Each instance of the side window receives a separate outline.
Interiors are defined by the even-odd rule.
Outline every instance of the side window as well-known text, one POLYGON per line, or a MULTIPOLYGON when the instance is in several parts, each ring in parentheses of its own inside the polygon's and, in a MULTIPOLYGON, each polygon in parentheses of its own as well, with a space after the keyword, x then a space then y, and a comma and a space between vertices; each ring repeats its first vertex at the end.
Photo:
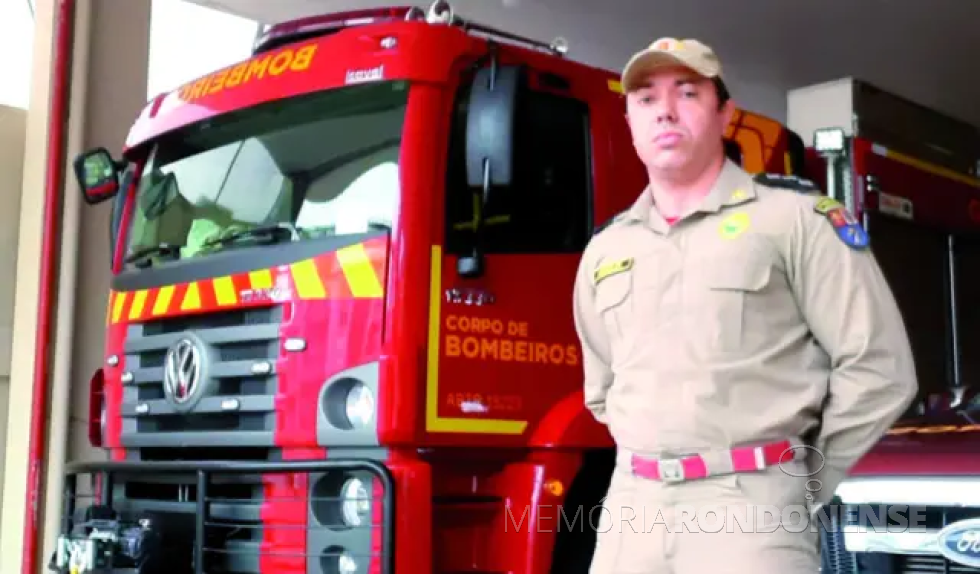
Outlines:
MULTIPOLYGON (((525 93, 518 110, 514 173, 512 187, 492 189, 483 213, 484 223, 482 242, 485 253, 574 253, 583 250, 590 234, 591 162, 588 107, 585 103, 570 97, 532 90, 525 93)), ((473 190, 466 186, 465 160, 466 90, 462 89, 457 101, 450 140, 446 206, 446 252, 461 255, 472 245, 474 212, 473 190)))

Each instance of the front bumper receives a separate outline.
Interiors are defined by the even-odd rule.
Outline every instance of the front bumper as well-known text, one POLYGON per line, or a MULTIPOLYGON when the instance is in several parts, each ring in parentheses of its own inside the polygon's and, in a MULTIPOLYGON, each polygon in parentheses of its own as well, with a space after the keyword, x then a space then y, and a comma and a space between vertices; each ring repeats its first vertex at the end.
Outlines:
POLYGON ((48 569, 61 574, 274 574, 390 574, 393 569, 395 516, 393 478, 388 468, 373 459, 332 459, 266 462, 209 461, 205 462, 90 462, 69 464, 66 475, 61 537, 48 569), (351 480, 359 480, 366 498, 349 497, 351 480), (83 482, 90 484, 89 493, 81 493, 83 482))

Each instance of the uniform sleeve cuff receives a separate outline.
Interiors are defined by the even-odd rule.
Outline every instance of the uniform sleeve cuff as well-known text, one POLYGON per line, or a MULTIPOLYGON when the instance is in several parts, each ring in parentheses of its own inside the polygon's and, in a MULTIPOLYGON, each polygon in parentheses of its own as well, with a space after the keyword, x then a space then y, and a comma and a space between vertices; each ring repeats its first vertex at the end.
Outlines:
POLYGON ((834 498, 836 491, 840 484, 846 477, 846 472, 840 470, 832 466, 828 463, 818 472, 812 475, 805 486, 808 496, 812 496, 811 505, 829 504, 834 498))

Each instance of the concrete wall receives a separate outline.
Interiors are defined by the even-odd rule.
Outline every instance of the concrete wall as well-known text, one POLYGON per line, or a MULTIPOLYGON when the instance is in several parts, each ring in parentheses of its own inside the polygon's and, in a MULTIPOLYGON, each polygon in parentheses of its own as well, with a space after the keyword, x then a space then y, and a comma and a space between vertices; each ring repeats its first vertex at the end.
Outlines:
MULTIPOLYGON (((92 30, 89 47, 84 129, 80 138, 81 150, 102 145, 116 154, 122 147, 129 129, 146 102, 147 68, 149 53, 150 0, 128 0, 124 2, 103 0, 94 3, 91 16, 92 30)), ((70 378, 72 384, 70 441, 67 455, 69 460, 103 458, 104 454, 89 447, 87 438, 88 382, 93 372, 101 366, 104 352, 105 314, 109 287, 109 247, 110 201, 94 206, 82 205, 79 220, 76 298, 81 303, 74 307, 74 343, 72 347, 70 378)), ((68 187, 68 193, 80 193, 73 181, 68 187)))
MULTIPOLYGON (((47 135, 47 110, 51 92, 50 78, 54 8, 54 0, 41 0, 35 3, 35 30, 32 54, 33 60, 29 103, 23 142, 23 169, 19 191, 17 242, 16 281, 14 285, 13 332, 33 334, 36 330, 36 316, 39 286, 38 263, 41 259, 41 233, 43 218, 43 197, 47 135)), ((27 463, 30 422, 30 406, 33 396, 33 376, 34 336, 12 338, 9 366, 8 408, 5 412, 7 441, 5 445, 4 460, 2 522, 0 526, 0 572, 19 572, 26 511, 29 503, 27 495, 28 473, 27 463)))
MULTIPOLYGON (((35 0, 35 31, 30 102, 23 138, 23 172, 18 185, 14 179, 13 196, 19 196, 19 206, 1 209, 20 224, 12 230, 0 223, 0 240, 4 248, 17 244, 16 279, 0 288, 0 331, 4 326, 4 311, 10 307, 8 289, 13 285, 13 331, 22 334, 10 343, 9 408, 5 409, 7 442, 4 457, 2 524, 0 531, 0 573, 20 572, 26 511, 37 505, 39 521, 45 530, 39 541, 38 565, 43 572, 53 549, 60 512, 63 460, 94 458, 87 444, 87 383, 92 373, 102 363, 105 313, 109 276, 108 234, 109 206, 84 206, 68 164, 62 205, 64 213, 56 319, 58 326, 50 368, 49 421, 43 485, 40 492, 32 493, 27 466, 30 411, 33 393, 36 318, 39 288, 37 271, 41 255, 43 200, 50 119, 52 49, 58 0, 35 0)), ((134 119, 146 101, 150 0, 91 0, 77 3, 67 146, 69 162, 79 151, 98 145, 119 150, 134 119)), ((0 272, 12 276, 11 262, 0 252, 0 272)))
MULTIPOLYGON (((0 277, 5 278, 0 283, 0 444, 6 444, 6 428, 10 379, 11 337, 13 322, 13 310, 16 275, 20 196, 23 173, 24 151, 27 110, 0 105, 0 200, 3 206, 0 210, 0 277)), ((0 456, 0 483, 2 483, 4 471, 4 460, 0 456)), ((0 491, 0 507, 4 501, 0 491)))

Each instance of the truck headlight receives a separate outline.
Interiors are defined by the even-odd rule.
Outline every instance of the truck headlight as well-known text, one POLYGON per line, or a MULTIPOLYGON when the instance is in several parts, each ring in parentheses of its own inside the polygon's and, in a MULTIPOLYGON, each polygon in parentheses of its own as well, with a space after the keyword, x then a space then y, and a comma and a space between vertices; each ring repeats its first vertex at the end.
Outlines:
POLYGON ((344 483, 341 489, 342 511, 343 519, 346 526, 353 527, 361 526, 363 521, 367 516, 370 511, 371 506, 371 502, 367 488, 363 481, 357 478, 351 478, 344 483))
POLYGON ((376 381, 377 375, 367 367, 360 372, 337 376, 324 382, 319 398, 318 436, 320 440, 327 444, 336 439, 327 438, 323 433, 332 431, 320 427, 324 422, 334 429, 342 431, 354 431, 360 433, 373 430, 377 416, 377 383, 369 383, 365 381, 376 381))
POLYGON ((373 395, 370 389, 362 383, 358 382, 351 386, 346 396, 345 403, 345 414, 350 424, 355 428, 368 426, 372 422, 375 409, 375 404, 373 395))

